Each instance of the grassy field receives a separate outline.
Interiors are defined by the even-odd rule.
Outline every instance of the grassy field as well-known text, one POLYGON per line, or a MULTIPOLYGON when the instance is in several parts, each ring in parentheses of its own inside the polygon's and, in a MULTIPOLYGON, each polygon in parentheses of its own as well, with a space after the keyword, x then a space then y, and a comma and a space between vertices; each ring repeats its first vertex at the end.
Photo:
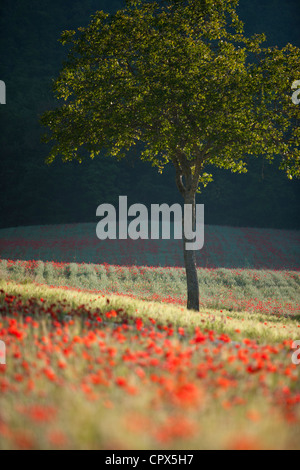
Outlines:
MULTIPOLYGON (((134 266, 130 267, 123 266, 65 263, 56 263, 37 261, 14 261, 0 260, 0 277, 22 282, 35 281, 36 283, 85 289, 103 294, 109 294, 124 295, 143 300, 154 300, 166 303, 186 305, 186 285, 185 270, 181 268, 155 268, 134 266)), ((211 308, 274 314, 287 315, 300 315, 300 273, 296 271, 252 270, 248 269, 212 269, 198 268, 198 275, 200 290, 200 303, 202 308, 211 308)))
MULTIPOLYGON (((10 247, 10 256, 0 261, 0 338, 6 344, 6 365, 0 365, 0 449, 283 449, 300 449, 300 387, 299 366, 292 363, 293 342, 300 339, 299 278, 297 251, 297 232, 292 233, 295 240, 264 254, 265 269, 259 269, 257 262, 261 251, 239 249, 237 259, 249 258, 252 269, 239 261, 230 269, 222 265, 198 268, 201 307, 199 313, 186 310, 185 277, 183 267, 163 267, 159 266, 91 264, 85 255, 93 256, 91 245, 81 249, 87 263, 59 262, 54 246, 50 258, 39 257, 31 230, 24 229, 23 244, 23 258, 10 247)), ((224 261, 226 244, 221 246, 216 243, 214 251, 224 261)), ((281 233, 270 240, 269 246, 274 248, 281 233)), ((74 248, 66 242, 65 251, 69 255, 74 248)), ((62 244, 61 227, 56 240, 62 244)), ((19 241, 23 230, 17 229, 19 241)), ((6 248, 0 245, 1 254, 5 253, 6 248)), ((168 257, 173 253, 170 244, 168 257)), ((0 241, 5 239, 1 230, 0 241)))
POLYGON ((1 337, 7 344, 7 366, 0 366, 0 448, 45 449, 51 448, 150 449, 178 448, 231 449, 299 448, 299 434, 300 402, 298 366, 291 364, 291 338, 297 338, 300 325, 295 318, 283 319, 277 316, 252 315, 240 312, 221 312, 217 310, 190 313, 182 307, 113 296, 101 296, 76 290, 0 281, 1 337))

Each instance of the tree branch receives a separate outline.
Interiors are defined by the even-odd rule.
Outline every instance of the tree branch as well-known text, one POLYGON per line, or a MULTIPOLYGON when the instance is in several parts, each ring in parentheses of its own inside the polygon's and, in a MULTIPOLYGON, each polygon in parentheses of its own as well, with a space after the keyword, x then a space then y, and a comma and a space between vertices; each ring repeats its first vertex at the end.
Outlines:
POLYGON ((175 155, 174 157, 171 157, 173 164, 175 168, 176 174, 176 184, 179 191, 182 196, 184 196, 186 192, 186 187, 184 186, 182 178, 183 178, 183 173, 179 163, 175 155))

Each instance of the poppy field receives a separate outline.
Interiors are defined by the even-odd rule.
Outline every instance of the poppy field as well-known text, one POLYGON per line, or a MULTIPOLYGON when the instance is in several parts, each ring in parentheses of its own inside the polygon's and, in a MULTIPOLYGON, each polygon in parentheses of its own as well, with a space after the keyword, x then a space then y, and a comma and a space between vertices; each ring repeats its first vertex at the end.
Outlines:
POLYGON ((292 340, 297 338, 300 328, 299 317, 283 318, 276 316, 214 311, 190 312, 179 306, 139 301, 117 296, 103 296, 77 290, 1 281, 0 303, 1 307, 0 336, 6 343, 6 365, 0 365, 0 449, 51 449, 55 448, 94 449, 177 449, 210 448, 238 449, 299 448, 300 417, 299 366, 292 364, 292 340))
POLYGON ((41 260, 31 244, 35 257, 27 260, 13 256, 0 260, 0 338, 6 349, 0 348, 0 449, 220 449, 237 450, 260 449, 300 449, 300 357, 294 343, 300 339, 300 276, 297 266, 296 244, 290 244, 284 267, 279 265, 251 268, 200 267, 198 271, 201 307, 199 313, 185 309, 185 275, 181 266, 171 267, 133 265, 77 263, 53 259, 41 260))
MULTIPOLYGON (((32 282, 54 286, 79 288, 104 294, 113 294, 150 301, 154 301, 177 305, 186 305, 186 281, 184 268, 107 265, 45 262, 39 261, 0 260, 0 274, 3 279, 9 279, 24 283, 32 282)), ((200 289, 200 304, 202 308, 219 309, 286 315, 295 315, 300 314, 300 271, 253 270, 249 269, 198 268, 198 278, 200 289)))

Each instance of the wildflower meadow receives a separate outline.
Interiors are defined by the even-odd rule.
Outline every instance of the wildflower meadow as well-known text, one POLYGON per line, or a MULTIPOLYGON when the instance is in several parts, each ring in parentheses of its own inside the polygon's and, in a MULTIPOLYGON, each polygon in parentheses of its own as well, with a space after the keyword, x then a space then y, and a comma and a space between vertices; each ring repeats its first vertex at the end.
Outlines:
MULTIPOLYGON (((182 266, 151 266, 99 263, 58 262, 54 249, 48 260, 39 259, 40 247, 29 241, 31 235, 51 231, 52 227, 40 227, 33 231, 24 228, 24 240, 20 242, 24 259, 15 259, 13 248, 0 263, 0 338, 5 344, 5 363, 0 365, 0 449, 200 449, 298 449, 300 428, 300 390, 298 357, 295 343, 300 337, 299 272, 294 254, 298 247, 289 243, 274 252, 274 268, 265 262, 264 269, 254 263, 259 257, 259 251, 251 253, 254 267, 199 267, 198 274, 201 296, 200 313, 185 309, 185 274, 182 266)), ((5 230, 0 232, 1 251, 7 250, 7 234, 5 230)), ((220 261, 225 245, 215 243, 220 261)), ((271 240, 271 247, 284 235, 278 232, 271 240)), ((65 243, 66 254, 74 250, 74 245, 65 243)), ((265 237, 265 233, 252 231, 254 237, 265 237)), ((63 242, 58 236, 57 242, 59 253, 63 242)), ((92 243, 82 244, 85 250, 92 243)), ((290 234, 296 240, 297 232, 290 234)))

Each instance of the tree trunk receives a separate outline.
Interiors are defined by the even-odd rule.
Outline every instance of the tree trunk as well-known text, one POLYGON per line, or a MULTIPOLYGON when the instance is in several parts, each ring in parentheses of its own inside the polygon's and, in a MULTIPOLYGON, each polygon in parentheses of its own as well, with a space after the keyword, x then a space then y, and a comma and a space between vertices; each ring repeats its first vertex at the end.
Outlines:
MULTIPOLYGON (((195 250, 186 250, 186 240, 184 232, 184 217, 183 219, 183 230, 184 252, 184 258, 186 274, 187 282, 187 308, 190 310, 194 310, 199 311, 199 285, 197 273, 196 261, 195 250)), ((196 222, 195 213, 196 215, 196 208, 195 193, 193 194, 186 194, 184 197, 184 204, 193 204, 193 230, 195 230, 196 222)))

